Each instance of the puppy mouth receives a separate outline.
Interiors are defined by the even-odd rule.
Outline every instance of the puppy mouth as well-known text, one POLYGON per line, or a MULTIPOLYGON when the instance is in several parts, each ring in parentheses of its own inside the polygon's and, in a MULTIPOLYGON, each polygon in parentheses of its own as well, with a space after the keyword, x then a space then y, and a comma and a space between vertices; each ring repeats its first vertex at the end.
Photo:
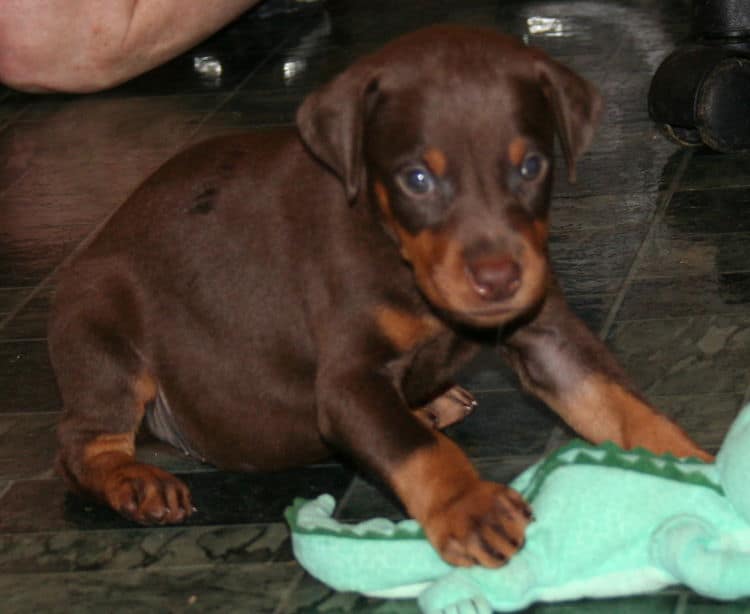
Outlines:
POLYGON ((458 297, 453 293, 438 290, 440 299, 435 302, 447 314, 449 318, 467 325, 483 327, 495 327, 504 325, 530 309, 532 305, 526 305, 526 301, 519 301, 517 296, 504 300, 488 301, 483 299, 472 290, 458 297))
POLYGON ((450 318, 467 325, 488 328, 502 326, 507 324, 533 309, 541 299, 544 293, 544 288, 542 271, 531 271, 522 266, 519 278, 512 286, 512 291, 491 298, 479 290, 470 275, 465 274, 459 277, 460 281, 447 286, 439 283, 432 285, 436 292, 437 303, 448 313, 450 318))
POLYGON ((498 305, 485 306, 480 308, 463 309, 459 311, 454 311, 454 317, 468 324, 484 327, 494 327, 501 326, 515 319, 527 310, 526 308, 504 304, 496 304, 498 305))
POLYGON ((499 317, 515 313, 519 310, 506 305, 494 305, 475 309, 464 310, 464 314, 469 317, 499 317))
POLYGON ((502 326, 509 323, 533 308, 543 296, 548 274, 547 261, 543 253, 534 245, 522 244, 501 249, 467 250, 463 242, 446 240, 416 253, 421 257, 407 259, 414 268, 417 284, 426 299, 450 319, 466 325, 486 328, 502 326))

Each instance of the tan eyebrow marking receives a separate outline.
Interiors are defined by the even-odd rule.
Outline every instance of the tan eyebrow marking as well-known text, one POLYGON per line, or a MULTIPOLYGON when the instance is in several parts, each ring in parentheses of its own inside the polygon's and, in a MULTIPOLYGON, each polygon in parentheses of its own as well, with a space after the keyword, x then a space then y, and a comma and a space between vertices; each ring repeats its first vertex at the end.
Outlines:
POLYGON ((444 153, 439 149, 432 147, 426 150, 423 155, 423 158, 429 169, 433 174, 439 177, 444 176, 447 169, 447 159, 444 153))
POLYGON ((511 163, 515 166, 520 166, 527 152, 527 147, 526 140, 522 137, 517 137, 512 140, 508 147, 508 157, 511 163))

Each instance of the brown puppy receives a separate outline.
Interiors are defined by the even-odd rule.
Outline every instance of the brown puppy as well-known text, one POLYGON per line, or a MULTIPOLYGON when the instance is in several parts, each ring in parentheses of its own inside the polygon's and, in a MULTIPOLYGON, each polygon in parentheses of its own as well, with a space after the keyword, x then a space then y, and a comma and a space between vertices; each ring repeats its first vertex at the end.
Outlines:
POLYGON ((50 329, 50 349, 64 404, 58 464, 71 485, 141 523, 178 523, 192 512, 188 488, 171 474, 134 460, 134 436, 144 418, 158 436, 220 467, 235 470, 275 469, 319 460, 338 450, 390 486, 444 557, 454 564, 499 566, 521 546, 531 513, 518 494, 501 485, 481 480, 467 457, 436 428, 459 419, 474 406, 469 394, 451 384, 451 375, 484 343, 507 356, 528 389, 542 398, 585 438, 683 455, 704 455, 683 432, 633 393, 612 356, 569 310, 551 275, 546 246, 554 132, 558 132, 572 178, 575 161, 592 137, 601 102, 591 85, 541 52, 491 30, 435 27, 406 36, 365 58, 306 99, 297 115, 298 128, 214 139, 178 155, 141 186, 62 275, 50 329))

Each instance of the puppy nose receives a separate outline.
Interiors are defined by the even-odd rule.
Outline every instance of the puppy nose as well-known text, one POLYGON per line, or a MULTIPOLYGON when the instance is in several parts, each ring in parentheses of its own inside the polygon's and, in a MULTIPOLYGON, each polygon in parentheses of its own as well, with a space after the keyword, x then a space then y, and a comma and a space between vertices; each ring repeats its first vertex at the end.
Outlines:
POLYGON ((475 290, 484 300, 504 300, 513 296, 519 288, 521 283, 521 271, 517 262, 508 256, 480 257, 470 262, 468 268, 475 290))

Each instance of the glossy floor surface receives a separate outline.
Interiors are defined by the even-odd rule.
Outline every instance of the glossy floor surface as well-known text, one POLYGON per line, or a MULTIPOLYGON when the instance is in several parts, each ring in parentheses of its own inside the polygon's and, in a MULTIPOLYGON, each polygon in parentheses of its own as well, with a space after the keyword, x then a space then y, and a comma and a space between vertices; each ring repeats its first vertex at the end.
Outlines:
MULTIPOLYGON (((330 591, 304 574, 292 559, 281 511, 294 497, 329 492, 342 500, 342 519, 399 514, 384 496, 340 465, 326 464, 274 476, 226 474, 190 461, 162 445, 146 444, 139 454, 180 474, 191 486, 199 512, 185 527, 140 528, 97 506, 67 494, 52 470, 54 428, 60 405, 46 350, 45 323, 57 268, 100 225, 144 176, 186 144, 217 134, 289 123, 301 98, 356 57, 400 33, 438 21, 488 25, 523 36, 599 84, 608 104, 593 149, 580 161, 577 186, 560 180, 555 190, 551 247, 559 275, 575 309, 606 339, 644 392, 708 448, 715 449, 750 390, 750 158, 677 148, 663 138, 646 115, 646 92, 658 62, 687 34, 688 3, 674 0, 503 2, 496 0, 427 1, 331 0, 321 11, 263 16, 252 12, 189 54, 114 91, 88 96, 31 96, 0 88, 0 592, 3 612, 416 612, 413 602, 383 602, 330 591)), ((569 435, 543 405, 521 394, 503 366, 481 360, 465 373, 462 381, 476 393, 481 407, 470 419, 450 431, 476 461, 484 474, 505 481, 569 435)), ((749 612, 750 603, 719 605, 677 588, 657 595, 619 600, 533 607, 532 612, 656 612, 660 613, 749 612)))

